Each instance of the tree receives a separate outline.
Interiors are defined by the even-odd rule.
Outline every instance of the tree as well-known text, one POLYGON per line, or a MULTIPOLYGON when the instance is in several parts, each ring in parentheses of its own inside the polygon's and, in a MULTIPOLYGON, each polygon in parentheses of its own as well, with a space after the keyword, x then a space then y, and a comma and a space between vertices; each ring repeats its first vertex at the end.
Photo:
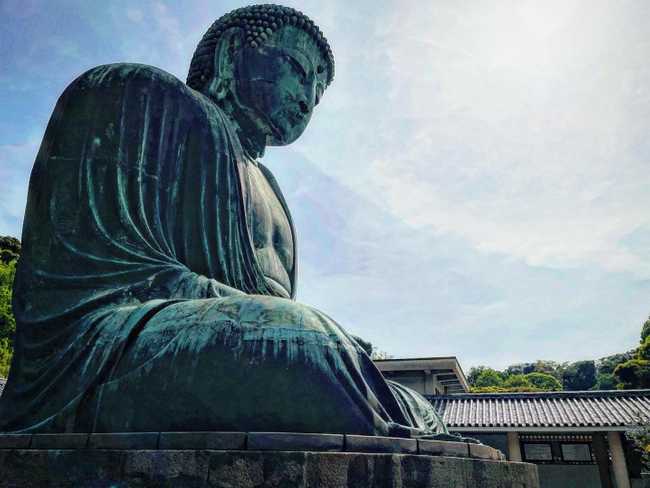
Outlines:
POLYGON ((620 382, 619 387, 625 389, 646 388, 650 387, 650 335, 648 335, 648 324, 650 320, 648 320, 642 325, 641 336, 642 343, 636 350, 633 358, 616 366, 614 370, 614 375, 620 382))
POLYGON ((471 390, 472 393, 520 393, 537 392, 541 391, 541 390, 531 385, 526 386, 512 387, 473 387, 471 390))
POLYGON ((19 240, 13 237, 9 236, 0 236, 0 262, 7 264, 12 261, 17 260, 20 254, 21 248, 21 244, 19 240))
POLYGON ((13 349, 11 345, 7 339, 0 339, 0 377, 7 378, 13 354, 13 349))
POLYGON ((520 374, 516 374, 508 377, 504 380, 503 385, 506 388, 529 388, 534 389, 533 385, 527 380, 526 375, 520 374))
POLYGON ((534 363, 534 372, 545 373, 553 376, 558 380, 562 380, 562 374, 566 365, 555 361, 543 360, 539 360, 534 363))
POLYGON ((564 371, 562 379, 563 386, 565 390, 576 391, 588 390, 594 386, 596 382, 596 369, 594 361, 579 361, 569 365, 564 371))
POLYGON ((601 358, 596 362, 597 372, 599 374, 613 374, 614 370, 618 364, 620 364, 634 358, 636 351, 632 350, 624 353, 620 353, 608 356, 601 358))
POLYGON ((647 336, 644 341, 639 347, 637 350, 636 357, 638 359, 646 360, 650 360, 650 336, 647 336))
POLYGON ((650 335, 650 316, 644 323, 642 327, 641 334, 641 342, 644 342, 650 335))
POLYGON ((562 391, 562 384, 558 380, 558 379, 551 375, 546 373, 534 372, 528 374, 524 377, 527 382, 533 386, 543 391, 562 391))
POLYGON ((597 390, 611 390, 616 389, 617 385, 619 382, 613 373, 597 373, 597 379, 596 383, 592 389, 597 390))
POLYGON ((467 375, 467 379, 468 383, 472 386, 476 386, 475 385, 477 379, 480 375, 486 368, 485 366, 479 366, 475 367, 471 367, 467 375))
POLYGON ((503 378, 500 373, 493 369, 489 368, 484 368, 482 372, 478 376, 473 386, 480 387, 500 387, 503 383, 503 378))
POLYGON ((650 361, 642 359, 633 359, 617 366, 613 374, 619 379, 623 389, 627 389, 650 388, 650 361))
POLYGON ((12 297, 12 289, 15 272, 16 260, 20 251, 20 243, 17 239, 7 236, 0 236, 0 377, 6 377, 8 373, 13 353, 13 341, 16 324, 11 305, 12 297))
POLYGON ((626 432, 625 435, 633 444, 635 449, 639 454, 641 458, 641 461, 645 470, 650 470, 650 419, 646 416, 639 414, 637 420, 637 424, 635 428, 626 432))
POLYGON ((504 372, 504 376, 509 376, 522 374, 526 374, 535 371, 535 363, 519 363, 512 365, 508 366, 504 372))

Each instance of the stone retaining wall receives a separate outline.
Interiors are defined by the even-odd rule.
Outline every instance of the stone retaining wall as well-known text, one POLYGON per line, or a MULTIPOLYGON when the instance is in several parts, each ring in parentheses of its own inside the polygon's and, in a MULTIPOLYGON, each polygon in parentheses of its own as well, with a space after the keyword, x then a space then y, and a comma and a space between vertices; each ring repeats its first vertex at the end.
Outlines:
POLYGON ((165 433, 0 435, 0 488, 29 487, 61 487, 124 488, 128 487, 317 488, 538 488, 539 484, 536 465, 503 461, 501 453, 487 446, 453 442, 326 434, 250 433, 205 433, 165 433))

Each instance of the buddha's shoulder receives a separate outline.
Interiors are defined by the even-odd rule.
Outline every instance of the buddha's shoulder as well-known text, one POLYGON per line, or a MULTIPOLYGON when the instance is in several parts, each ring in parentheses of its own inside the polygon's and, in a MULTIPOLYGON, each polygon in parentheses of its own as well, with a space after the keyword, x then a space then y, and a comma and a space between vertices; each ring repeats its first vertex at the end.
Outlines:
POLYGON ((94 67, 85 72, 75 79, 66 89, 66 91, 75 90, 86 90, 96 88, 102 88, 131 83, 144 83, 157 85, 162 87, 173 88, 180 90, 191 90, 186 85, 173 75, 161 69, 148 65, 132 63, 113 63, 94 67))
POLYGON ((189 87, 175 76, 161 69, 149 65, 130 63, 116 63, 97 66, 87 71, 74 80, 66 89, 62 96, 68 96, 75 93, 83 92, 90 93, 94 91, 115 90, 123 90, 130 89, 129 93, 145 93, 151 97, 162 96, 172 96, 186 104, 190 104, 203 111, 208 110, 218 110, 215 104, 210 101, 207 97, 189 87))

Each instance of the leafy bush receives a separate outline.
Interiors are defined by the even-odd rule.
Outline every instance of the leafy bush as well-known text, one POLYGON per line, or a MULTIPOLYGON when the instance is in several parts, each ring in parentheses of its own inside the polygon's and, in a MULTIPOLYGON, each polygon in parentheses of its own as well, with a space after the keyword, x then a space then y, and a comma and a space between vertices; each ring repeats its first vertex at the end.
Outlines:
POLYGON ((13 237, 7 236, 0 236, 0 262, 7 264, 18 259, 21 249, 21 244, 19 240, 13 237))
POLYGON ((626 432, 625 434, 626 438, 630 440, 641 457, 641 461, 645 470, 650 470, 650 419, 646 416, 639 416, 637 420, 637 424, 635 428, 626 432))
POLYGON ((637 350, 636 357, 638 359, 646 360, 650 360, 650 336, 647 336, 644 341, 639 347, 637 350))
POLYGON ((641 334, 641 342, 645 342, 645 341, 649 336, 650 338, 650 317, 649 319, 645 321, 642 327, 641 334))
POLYGON ((5 339, 0 339, 0 377, 7 378, 13 354, 13 349, 8 339, 4 338, 5 339))
POLYGON ((590 390, 596 383, 596 369, 594 361, 579 361, 569 365, 564 371, 562 378, 563 386, 565 390, 575 391, 590 390))
POLYGON ((616 377, 611 373, 600 373, 597 375, 597 379, 596 383, 592 389, 597 390, 612 390, 617 388, 618 381, 616 377))
POLYGON ((7 377, 13 353, 13 341, 16 325, 15 319, 13 315, 11 303, 12 299, 12 289, 15 272, 16 260, 20 251, 20 243, 17 239, 6 236, 0 236, 0 377, 7 377))
POLYGON ((484 368, 484 370, 479 374, 474 383, 474 387, 500 387, 503 383, 503 379, 500 373, 490 368, 484 368))
POLYGON ((624 353, 620 353, 604 357, 596 361, 597 374, 613 374, 614 369, 617 365, 627 361, 634 358, 636 351, 632 350, 624 353))
POLYGON ((650 388, 650 361, 642 359, 633 359, 617 366, 614 372, 614 374, 621 382, 623 389, 627 389, 650 388))
POLYGON ((533 372, 526 375, 525 376, 526 381, 531 385, 543 391, 562 391, 562 384, 553 376, 549 374, 537 372, 533 372))
POLYGON ((473 393, 518 393, 535 392, 539 392, 543 390, 541 390, 531 385, 523 387, 512 387, 508 388, 504 387, 473 387, 469 390, 473 393))
POLYGON ((518 363, 520 364, 509 365, 505 370, 503 375, 507 377, 515 375, 524 375, 531 372, 535 371, 535 363, 518 363))
POLYGON ((474 385, 478 377, 486 368, 485 366, 480 366, 476 367, 471 367, 466 377, 468 382, 470 385, 474 385))
POLYGON ((507 388, 531 388, 533 385, 529 383, 525 375, 521 374, 515 374, 506 378, 503 383, 503 386, 507 388))

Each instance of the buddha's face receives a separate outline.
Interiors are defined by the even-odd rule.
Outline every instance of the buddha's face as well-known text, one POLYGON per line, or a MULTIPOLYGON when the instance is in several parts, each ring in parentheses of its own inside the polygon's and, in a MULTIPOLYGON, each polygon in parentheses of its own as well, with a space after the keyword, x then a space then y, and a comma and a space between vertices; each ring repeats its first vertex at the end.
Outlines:
POLYGON ((263 45, 256 48, 243 47, 234 58, 234 67, 235 90, 238 102, 256 117, 267 134, 267 144, 276 146, 289 144, 298 138, 306 128, 314 108, 319 102, 327 83, 327 66, 321 53, 309 34, 292 26, 285 26, 273 34, 272 38, 263 45))

